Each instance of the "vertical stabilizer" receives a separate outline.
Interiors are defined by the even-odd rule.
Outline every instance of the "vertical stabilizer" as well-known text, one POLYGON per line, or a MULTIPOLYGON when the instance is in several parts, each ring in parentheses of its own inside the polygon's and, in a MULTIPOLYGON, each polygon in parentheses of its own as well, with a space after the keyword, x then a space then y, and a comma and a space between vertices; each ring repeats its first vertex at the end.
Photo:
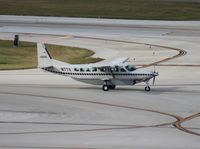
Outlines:
POLYGON ((43 43, 37 43, 37 47, 38 61, 38 67, 40 68, 51 67, 52 65, 52 59, 47 49, 43 43))

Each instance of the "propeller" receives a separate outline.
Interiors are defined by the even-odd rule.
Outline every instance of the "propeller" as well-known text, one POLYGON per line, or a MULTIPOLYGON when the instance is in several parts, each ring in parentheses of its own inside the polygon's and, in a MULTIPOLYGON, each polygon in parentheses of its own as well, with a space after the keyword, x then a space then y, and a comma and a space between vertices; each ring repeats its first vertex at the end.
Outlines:
POLYGON ((154 65, 153 78, 153 87, 155 83, 156 76, 158 76, 158 72, 156 72, 155 65, 154 65))
POLYGON ((153 87, 155 83, 155 76, 154 74, 153 81, 153 87))

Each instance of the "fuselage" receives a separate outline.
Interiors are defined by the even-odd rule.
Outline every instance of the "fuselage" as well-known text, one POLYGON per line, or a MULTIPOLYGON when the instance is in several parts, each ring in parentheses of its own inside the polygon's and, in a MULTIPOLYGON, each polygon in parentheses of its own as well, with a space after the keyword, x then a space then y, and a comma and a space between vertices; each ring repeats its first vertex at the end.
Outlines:
POLYGON ((150 91, 149 82, 149 80, 153 78, 153 85, 155 81, 155 77, 159 74, 156 72, 148 71, 148 72, 141 69, 136 69, 132 64, 128 63, 128 58, 122 57, 112 61, 108 63, 104 62, 102 62, 94 64, 88 64, 74 65, 66 63, 53 59, 52 58, 44 44, 40 43, 37 43, 38 63, 38 67, 43 69, 44 70, 61 75, 70 77, 76 80, 87 83, 97 85, 102 85, 102 90, 107 91, 110 89, 115 89, 116 85, 135 85, 136 83, 145 82, 146 84, 145 91, 150 91))
POLYGON ((67 76, 79 81, 91 84, 98 85, 102 85, 102 82, 108 79, 110 83, 116 85, 133 85, 137 83, 148 81, 152 78, 154 77, 154 76, 153 72, 147 71, 143 71, 139 69, 136 69, 133 65, 124 63, 124 65, 119 67, 119 66, 110 67, 109 69, 106 67, 98 67, 95 65, 91 64, 71 65, 70 64, 64 65, 55 65, 52 67, 43 68, 44 70, 61 75, 67 76))

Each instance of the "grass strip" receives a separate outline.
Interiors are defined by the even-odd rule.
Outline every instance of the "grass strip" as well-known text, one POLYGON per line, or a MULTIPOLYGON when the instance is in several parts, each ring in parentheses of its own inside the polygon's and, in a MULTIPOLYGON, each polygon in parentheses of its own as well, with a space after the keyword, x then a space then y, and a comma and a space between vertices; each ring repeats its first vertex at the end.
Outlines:
MULTIPOLYGON (((36 45, 35 43, 25 42, 20 42, 20 46, 18 47, 13 47, 13 41, 1 40, 0 41, 0 70, 19 69, 36 68, 37 66, 37 52, 36 45)), ((75 47, 64 46, 54 45, 47 44, 47 49, 48 47, 49 51, 53 58, 61 61, 73 64, 79 64, 83 63, 83 64, 97 62, 103 60, 100 58, 95 58, 91 57, 94 53, 94 52, 88 49, 79 48, 75 47)))

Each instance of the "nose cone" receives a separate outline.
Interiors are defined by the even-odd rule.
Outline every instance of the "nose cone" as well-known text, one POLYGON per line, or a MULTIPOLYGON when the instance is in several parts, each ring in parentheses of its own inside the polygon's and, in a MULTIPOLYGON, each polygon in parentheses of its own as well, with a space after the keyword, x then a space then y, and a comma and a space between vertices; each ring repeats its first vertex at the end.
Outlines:
POLYGON ((154 76, 158 76, 159 75, 158 72, 152 72, 153 77, 154 76))

